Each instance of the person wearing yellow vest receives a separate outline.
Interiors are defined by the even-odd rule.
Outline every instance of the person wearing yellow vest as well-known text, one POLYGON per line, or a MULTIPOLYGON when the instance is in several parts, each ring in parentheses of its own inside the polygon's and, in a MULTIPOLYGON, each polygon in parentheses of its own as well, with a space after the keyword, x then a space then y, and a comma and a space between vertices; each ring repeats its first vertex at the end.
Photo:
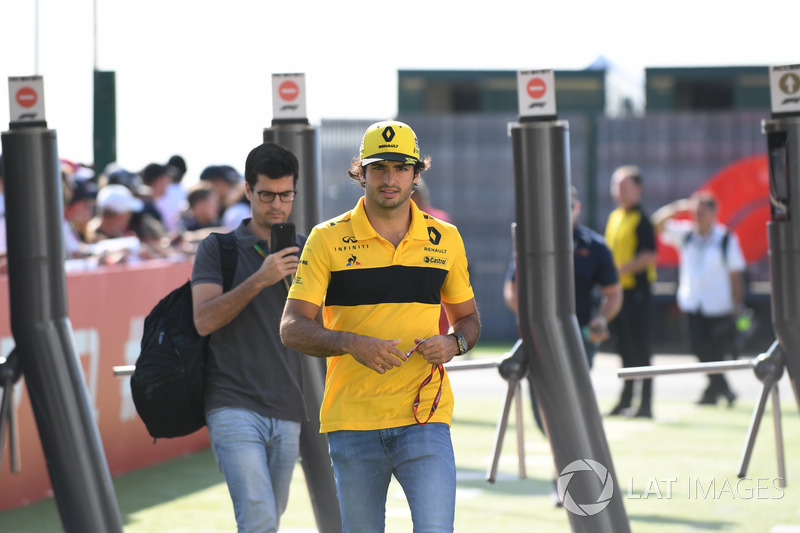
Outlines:
POLYGON ((450 427, 454 400, 444 363, 474 347, 480 334, 480 321, 467 270, 467 259, 463 241, 455 226, 422 212, 410 198, 421 173, 430 166, 430 157, 421 159, 416 135, 408 125, 394 120, 372 124, 364 134, 359 157, 353 159, 348 175, 366 191, 351 211, 315 226, 308 239, 283 314, 280 333, 284 344, 302 353, 327 358, 327 375, 320 414, 321 432, 327 433, 344 531, 370 533, 384 530, 387 490, 393 475, 402 486, 409 504, 415 531, 453 532, 456 478, 450 427), (451 325, 450 334, 440 334, 438 324, 442 304, 451 325), (322 324, 315 320, 321 307, 322 324))
MULTIPOLYGON (((649 366, 651 355, 650 332, 651 285, 656 279, 656 252, 654 228, 648 217, 641 208, 642 182, 641 172, 637 166, 627 165, 614 170, 611 182, 611 194, 618 206, 608 217, 605 233, 605 239, 617 267, 623 291, 623 302, 621 311, 609 326, 617 341, 617 347, 624 367, 649 366)), ((631 407, 635 385, 634 380, 626 380, 619 401, 609 414, 652 418, 652 378, 641 380, 641 394, 639 408, 634 411, 631 407)))

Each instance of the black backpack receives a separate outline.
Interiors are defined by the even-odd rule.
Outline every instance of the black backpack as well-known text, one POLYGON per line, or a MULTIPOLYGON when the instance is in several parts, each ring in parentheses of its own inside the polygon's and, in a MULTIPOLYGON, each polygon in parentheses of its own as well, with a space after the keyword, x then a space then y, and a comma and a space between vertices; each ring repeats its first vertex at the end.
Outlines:
MULTIPOLYGON (((173 290, 156 305, 145 319, 140 354, 130 381, 132 397, 137 411, 153 439, 178 437, 188 435, 205 426, 203 390, 204 371, 208 350, 209 336, 200 336, 194 325, 191 280, 173 290)), ((224 234, 214 233, 220 246, 224 293, 230 290, 238 258, 237 243, 232 233, 224 234)))

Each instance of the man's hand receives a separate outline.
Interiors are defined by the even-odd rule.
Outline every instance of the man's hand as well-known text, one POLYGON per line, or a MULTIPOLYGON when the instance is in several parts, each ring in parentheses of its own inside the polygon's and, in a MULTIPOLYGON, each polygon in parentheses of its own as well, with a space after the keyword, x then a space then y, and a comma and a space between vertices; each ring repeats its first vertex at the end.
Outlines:
POLYGON ((604 341, 610 337, 605 317, 601 315, 598 315, 590 321, 588 325, 589 329, 589 341, 593 343, 598 343, 604 341))
POLYGON ((402 340, 398 339, 389 341, 372 337, 360 336, 359 337, 350 353, 356 361, 382 375, 394 367, 398 367, 409 358, 404 353, 396 347, 402 340))
POLYGON ((265 287, 273 285, 281 281, 286 277, 294 274, 297 270, 299 259, 296 253, 299 252, 299 247, 289 247, 268 255, 255 275, 265 287))
POLYGON ((420 355, 429 363, 433 365, 442 364, 446 363, 453 359, 458 353, 458 343, 454 336, 448 335, 436 335, 426 339, 415 339, 415 343, 420 343, 414 353, 420 355))

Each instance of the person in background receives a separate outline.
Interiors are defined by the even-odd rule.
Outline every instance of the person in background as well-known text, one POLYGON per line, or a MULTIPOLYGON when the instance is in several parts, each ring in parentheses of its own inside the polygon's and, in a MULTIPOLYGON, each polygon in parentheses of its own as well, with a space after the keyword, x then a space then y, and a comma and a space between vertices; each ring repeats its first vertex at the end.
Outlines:
MULTIPOLYGON (((610 324, 612 332, 616 337, 618 350, 624 367, 646 366, 650 364, 652 352, 650 335, 651 295, 651 285, 656 279, 656 249, 654 227, 641 207, 642 189, 642 175, 638 166, 626 165, 616 169, 611 178, 611 195, 618 206, 608 217, 605 233, 605 238, 616 264, 623 292, 623 303, 619 314, 610 324)), ((626 380, 619 401, 609 415, 631 415, 635 417, 652 418, 652 377, 641 380, 641 392, 639 408, 631 411, 635 380, 626 380)))
POLYGON ((183 214, 177 228, 180 232, 181 250, 187 254, 194 254, 200 242, 213 232, 223 233, 232 230, 220 226, 218 219, 220 202, 214 187, 208 181, 201 181, 190 188, 188 195, 188 208, 183 214))
MULTIPOLYGON (((411 198, 420 210, 444 222, 453 224, 454 222, 448 213, 443 210, 433 207, 430 202, 430 192, 421 175, 420 176, 412 193, 411 198)), ((446 334, 450 326, 445 309, 443 306, 440 313, 439 326, 439 330, 441 334, 446 334)))
MULTIPOLYGON (((581 207, 576 188, 571 187, 571 220, 573 231, 573 245, 575 304, 576 317, 582 332, 582 338, 589 368, 592 369, 594 356, 598 345, 609 337, 607 324, 615 318, 622 306, 623 294, 611 253, 601 235, 578 223, 581 207), (597 306, 595 293, 598 288, 602 292, 601 305, 597 306)), ((506 305, 516 314, 518 313, 518 299, 515 256, 512 256, 503 286, 503 294, 506 305)), ((527 376, 534 420, 541 432, 545 435, 544 426, 535 393, 532 373, 528 371, 527 376)), ((552 500, 557 507, 562 505, 555 478, 552 485, 552 500)), ((525 346, 526 350, 535 350, 536 346, 525 346)))
POLYGON ((280 320, 287 294, 286 277, 295 274, 304 237, 299 236, 296 245, 270 254, 271 225, 286 222, 292 210, 298 176, 298 160, 291 152, 275 144, 265 143, 251 149, 245 163, 246 192, 251 201, 252 213, 233 233, 238 245, 238 259, 231 290, 223 292, 223 277, 218 238, 210 237, 202 241, 195 258, 192 280, 195 325, 201 335, 211 334, 206 374, 205 403, 207 425, 212 449, 228 487, 239 532, 276 532, 288 502, 290 484, 299 453, 300 426, 307 419, 302 384, 302 355, 282 345, 279 333, 280 320))
POLYGON ((95 212, 95 202, 98 192, 97 186, 91 180, 74 180, 64 208, 64 232, 65 246, 68 257, 76 258, 88 255, 88 251, 86 246, 88 225, 95 212))
POLYGON ((221 201, 220 208, 219 219, 223 221, 224 211, 229 204, 227 202, 238 184, 242 181, 241 176, 234 168, 228 165, 212 165, 205 168, 200 175, 200 180, 209 182, 214 186, 221 201))
POLYGON ((227 198, 222 199, 223 204, 222 208, 224 211, 221 222, 222 226, 231 229, 235 228, 243 219, 247 217, 250 210, 250 204, 246 194, 243 183, 236 183, 229 193, 227 198))
POLYGON ((87 241, 93 243, 107 239, 132 236, 136 233, 131 229, 130 224, 133 213, 140 212, 144 206, 143 201, 135 197, 124 185, 112 184, 104 187, 99 190, 96 201, 98 214, 90 220, 87 226, 87 241))
MULTIPOLYGON (((744 272, 746 264, 737 236, 717 221, 718 204, 714 194, 701 190, 688 199, 682 199, 666 205, 656 211, 650 219, 665 241, 679 250, 679 283, 677 293, 677 302, 687 321, 690 346, 701 362, 723 361, 730 343, 724 338, 735 335, 734 327, 729 327, 744 310, 744 272), (674 216, 687 211, 692 214, 692 220, 676 220, 674 216)), ((724 397, 730 407, 737 397, 729 386, 724 374, 708 374, 708 385, 697 402, 701 405, 715 405, 720 397, 724 397)))
POLYGON ((186 206, 187 192, 181 183, 187 172, 187 167, 184 159, 179 155, 173 155, 169 159, 166 165, 167 172, 171 177, 171 181, 167 187, 164 195, 154 200, 155 205, 163 217, 162 221, 166 229, 169 233, 173 233, 177 231, 177 225, 181 215, 186 206))
POLYGON ((216 189, 208 182, 199 182, 190 188, 187 196, 188 208, 183 214, 177 227, 181 233, 188 231, 195 231, 206 228, 219 226, 219 208, 220 200, 216 193, 216 189))
POLYGON ((421 176, 412 194, 412 199, 420 210, 444 222, 450 223, 454 223, 453 219, 446 211, 437 208, 431 205, 430 191, 422 177, 421 176))
POLYGON ((393 475, 406 493, 415 531, 452 532, 454 527, 456 474, 450 427, 454 399, 444 364, 476 344, 480 331, 480 321, 467 269, 467 257, 461 237, 455 227, 423 214, 410 198, 421 173, 429 167, 430 158, 421 159, 416 136, 408 125, 394 120, 372 124, 364 134, 359 156, 353 159, 348 175, 365 189, 353 210, 314 227, 309 238, 281 320, 281 336, 285 344, 305 354, 327 358, 328 371, 320 416, 321 432, 327 433, 344 531, 371 533, 385 530, 387 490, 393 475), (438 320, 442 302, 452 326, 451 335, 439 335, 438 320), (321 309, 323 324, 316 320, 321 309))
MULTIPOLYGON (((574 265, 576 317, 581 328, 589 368, 591 368, 598 344, 609 338, 608 324, 617 316, 623 304, 623 292, 611 253, 602 236, 578 222, 581 208, 576 189, 571 187, 571 216, 573 232, 574 265), (601 293, 599 310, 596 304, 596 289, 600 289, 601 293)), ((516 261, 512 256, 503 286, 503 294, 506 305, 516 314, 518 310, 518 297, 516 279, 516 261)))

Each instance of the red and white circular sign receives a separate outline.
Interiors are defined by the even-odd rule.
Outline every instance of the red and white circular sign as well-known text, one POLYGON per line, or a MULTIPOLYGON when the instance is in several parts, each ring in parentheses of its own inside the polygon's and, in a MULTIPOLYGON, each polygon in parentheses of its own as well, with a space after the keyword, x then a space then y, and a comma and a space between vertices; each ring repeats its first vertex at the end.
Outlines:
POLYGON ((547 90, 546 84, 542 78, 537 77, 530 79, 527 85, 527 92, 530 97, 534 99, 538 99, 542 98, 546 94, 547 90))
POLYGON ((25 86, 18 90, 15 97, 17 102, 21 107, 26 108, 30 108, 34 106, 38 101, 38 97, 37 93, 33 88, 29 86, 25 86))
POLYGON ((283 100, 288 101, 292 101, 296 99, 299 95, 300 91, 298 85, 294 81, 290 80, 286 80, 279 85, 278 91, 279 95, 283 100))

